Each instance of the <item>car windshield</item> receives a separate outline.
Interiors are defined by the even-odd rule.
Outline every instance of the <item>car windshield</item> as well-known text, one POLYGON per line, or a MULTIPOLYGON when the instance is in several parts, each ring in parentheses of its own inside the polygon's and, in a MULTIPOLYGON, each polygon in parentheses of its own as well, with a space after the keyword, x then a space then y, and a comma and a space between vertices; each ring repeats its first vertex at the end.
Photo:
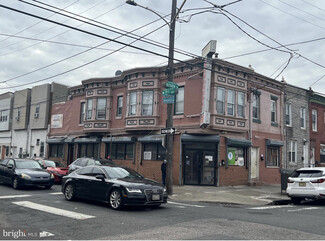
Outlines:
POLYGON ((105 166, 102 168, 106 171, 110 178, 114 179, 121 178, 142 178, 142 175, 141 175, 135 171, 131 169, 123 167, 113 167, 105 166))
POLYGON ((64 166, 61 162, 55 161, 55 166, 58 167, 64 167, 64 166))
POLYGON ((308 177, 314 178, 312 177, 322 177, 322 171, 320 170, 298 170, 294 172, 291 177, 297 177, 301 178, 308 177))
POLYGON ((95 160, 95 164, 99 166, 111 165, 115 163, 114 162, 109 160, 95 160))
POLYGON ((38 162, 31 160, 26 160, 22 161, 16 161, 16 168, 19 169, 30 169, 28 168, 37 169, 42 169, 38 162))
POLYGON ((44 160, 47 167, 56 167, 55 162, 50 160, 44 160))

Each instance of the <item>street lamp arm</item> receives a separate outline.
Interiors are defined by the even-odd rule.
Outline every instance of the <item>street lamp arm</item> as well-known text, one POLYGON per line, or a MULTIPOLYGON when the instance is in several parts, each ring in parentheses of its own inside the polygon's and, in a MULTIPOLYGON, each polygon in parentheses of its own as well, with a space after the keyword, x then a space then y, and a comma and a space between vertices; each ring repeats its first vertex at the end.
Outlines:
POLYGON ((149 8, 150 7, 145 7, 141 5, 140 5, 134 1, 132 0, 127 0, 126 3, 133 6, 138 6, 142 8, 150 11, 160 17, 169 27, 169 28, 171 27, 169 22, 166 21, 164 17, 159 14, 155 11, 149 8))

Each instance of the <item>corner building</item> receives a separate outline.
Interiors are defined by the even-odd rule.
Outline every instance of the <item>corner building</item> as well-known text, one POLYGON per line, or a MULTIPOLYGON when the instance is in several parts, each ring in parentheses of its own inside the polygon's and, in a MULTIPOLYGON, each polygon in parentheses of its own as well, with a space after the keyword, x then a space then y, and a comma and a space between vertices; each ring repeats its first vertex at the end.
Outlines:
MULTIPOLYGON (((212 64, 208 95, 203 90, 207 73, 204 67, 204 61, 200 59, 174 64, 174 81, 179 87, 174 104, 173 126, 176 130, 173 147, 173 183, 177 185, 210 185, 215 186, 238 185, 257 182, 280 183, 281 148, 283 144, 281 132, 283 116, 281 105, 283 100, 281 83, 257 74, 250 68, 246 68, 214 58, 212 64), (259 93, 258 111, 260 123, 253 125, 253 113, 257 113, 251 92, 259 93), (205 100, 209 105, 207 124, 202 125, 202 106, 205 100), (271 120, 273 111, 271 109, 272 98, 276 100, 276 121, 272 125, 271 120), (251 161, 252 151, 255 151, 255 163, 259 168, 254 168, 251 161), (271 167, 262 165, 271 160, 276 164, 271 167), (261 154, 265 154, 265 160, 260 159, 261 154), (274 151, 267 147, 276 147, 274 151)), ((161 129, 165 128, 167 116, 167 104, 164 104, 162 92, 168 79, 165 67, 138 68, 124 71, 120 75, 110 78, 94 78, 82 81, 82 85, 70 87, 68 99, 64 102, 53 104, 51 114, 51 127, 47 141, 49 158, 59 160, 69 164, 77 158, 85 156, 99 158, 110 156, 118 164, 131 167, 147 177, 161 182, 160 166, 166 155, 166 136, 161 134, 161 129)))

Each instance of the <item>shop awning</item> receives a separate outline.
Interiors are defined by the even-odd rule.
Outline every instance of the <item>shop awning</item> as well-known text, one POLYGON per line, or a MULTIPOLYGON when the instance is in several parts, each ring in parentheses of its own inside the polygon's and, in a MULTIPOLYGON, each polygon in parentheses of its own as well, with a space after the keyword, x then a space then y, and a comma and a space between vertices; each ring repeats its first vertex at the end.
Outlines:
POLYGON ((100 142, 100 138, 96 137, 87 137, 89 138, 83 137, 85 138, 78 138, 73 141, 76 143, 98 143, 100 142))
POLYGON ((73 143, 75 138, 77 137, 68 137, 63 141, 66 143, 73 143))
POLYGON ((114 143, 131 143, 136 142, 136 138, 134 137, 111 137, 113 138, 109 137, 103 137, 102 140, 102 142, 108 143, 112 141, 114 143))
POLYGON ((247 147, 252 146, 252 142, 246 139, 241 139, 227 138, 226 140, 226 144, 229 146, 243 147, 247 147))
POLYGON ((184 142, 219 142, 220 140, 220 136, 218 135, 202 135, 186 134, 182 134, 181 137, 181 141, 184 142))
POLYGON ((279 147, 284 145, 284 142, 282 141, 276 140, 266 139, 266 145, 269 146, 274 146, 279 147))
POLYGON ((143 136, 138 138, 138 141, 141 142, 161 142, 163 143, 165 136, 166 135, 146 135, 148 136, 143 136))
POLYGON ((51 137, 49 138, 48 138, 46 142, 50 144, 57 144, 64 143, 65 137, 51 137))

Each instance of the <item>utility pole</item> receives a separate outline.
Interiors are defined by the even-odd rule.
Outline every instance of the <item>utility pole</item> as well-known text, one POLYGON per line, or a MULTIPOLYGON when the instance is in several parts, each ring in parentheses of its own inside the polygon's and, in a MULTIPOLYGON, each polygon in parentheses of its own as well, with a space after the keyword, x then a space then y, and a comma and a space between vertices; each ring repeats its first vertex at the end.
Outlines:
MULTIPOLYGON (((175 34, 176 12, 177 0, 172 0, 171 20, 170 24, 169 33, 169 55, 167 71, 168 73, 168 80, 169 82, 173 82, 174 69, 174 46, 175 34)), ((170 195, 174 194, 173 193, 173 178, 172 174, 173 166, 173 136, 174 135, 170 134, 168 135, 167 136, 167 168, 166 179, 167 193, 170 195)), ((167 111, 166 128, 172 128, 173 126, 173 104, 167 104, 167 111)))

